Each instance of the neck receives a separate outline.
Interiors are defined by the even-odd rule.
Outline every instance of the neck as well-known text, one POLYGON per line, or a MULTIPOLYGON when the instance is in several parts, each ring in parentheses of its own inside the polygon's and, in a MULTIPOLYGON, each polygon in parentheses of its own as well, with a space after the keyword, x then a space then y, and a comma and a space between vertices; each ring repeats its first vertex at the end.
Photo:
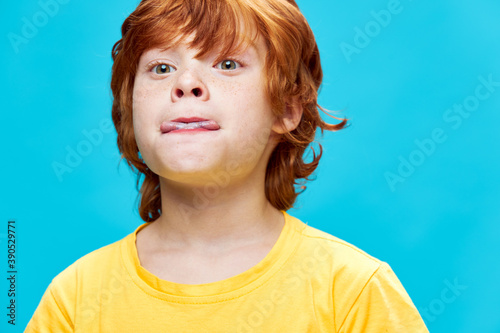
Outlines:
POLYGON ((246 183, 224 186, 216 185, 214 181, 203 186, 191 186, 181 185, 160 178, 162 209, 162 216, 154 222, 156 236, 161 245, 186 248, 200 249, 227 250, 238 246, 269 242, 273 244, 283 228, 284 220, 282 213, 271 205, 264 194, 264 177, 261 179, 249 178, 246 183))

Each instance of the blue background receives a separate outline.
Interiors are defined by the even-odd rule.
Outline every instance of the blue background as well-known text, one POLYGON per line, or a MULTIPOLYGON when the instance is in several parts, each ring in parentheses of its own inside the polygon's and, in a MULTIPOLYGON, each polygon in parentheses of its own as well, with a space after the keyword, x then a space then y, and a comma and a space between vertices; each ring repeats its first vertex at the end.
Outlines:
MULTIPOLYGON (((388 262, 394 269, 418 308, 427 313, 424 317, 431 332, 500 332, 500 226, 499 125, 500 121, 500 87, 480 88, 480 77, 500 82, 500 2, 491 0, 433 1, 426 0, 316 1, 301 0, 300 5, 317 37, 325 76, 319 102, 328 109, 339 110, 352 121, 350 128, 336 133, 327 133, 321 138, 325 151, 315 181, 311 182, 290 213, 318 228, 333 234, 388 262), (485 97, 461 118, 449 111, 455 104, 473 103, 477 87, 485 97), (374 14, 393 6, 397 9, 381 25, 374 14), (436 129, 442 133, 440 142, 428 143, 436 129), (463 286, 453 294, 447 289, 450 283, 463 286), (387 180, 388 174, 402 178, 392 182, 387 180), (419 148, 415 140, 427 143, 427 148, 419 148)), ((42 5, 36 1, 11 1, 4 4, 0 24, 2 114, 1 133, 5 149, 2 155, 1 171, 4 176, 1 194, 0 261, 0 332, 22 332, 52 278, 81 256, 130 234, 141 222, 137 212, 135 179, 124 163, 119 164, 115 132, 102 131, 103 141, 84 147, 85 131, 92 131, 110 119, 111 100, 109 88, 112 44, 119 39, 121 23, 137 4, 137 0, 66 1, 44 17, 42 5), (8 219, 17 219, 17 326, 6 325, 7 264, 6 236, 8 219), (65 163, 69 149, 86 148, 89 154, 58 178, 53 168, 53 162, 65 163), (16 46, 9 40, 14 34, 23 37, 23 26, 35 20, 37 31, 24 29, 26 40, 16 46)))

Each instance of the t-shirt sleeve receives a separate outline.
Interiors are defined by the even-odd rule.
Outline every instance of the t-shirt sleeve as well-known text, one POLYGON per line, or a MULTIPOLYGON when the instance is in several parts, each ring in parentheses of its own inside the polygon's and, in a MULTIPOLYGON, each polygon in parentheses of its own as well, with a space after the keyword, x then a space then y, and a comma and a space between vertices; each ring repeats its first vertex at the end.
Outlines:
POLYGON ((59 332, 63 333, 70 332, 74 332, 73 327, 69 318, 67 311, 59 305, 52 291, 52 285, 50 285, 45 292, 36 310, 26 328, 25 333, 42 333, 59 332))
POLYGON ((382 263, 365 285, 358 297, 349 311, 338 332, 341 333, 398 333, 402 332, 409 333, 424 333, 428 331, 421 317, 404 288, 390 267, 386 263, 382 263))
POLYGON ((76 287, 76 271, 77 263, 74 263, 54 278, 43 295, 41 300, 31 319, 26 328, 25 333, 48 333, 56 332, 61 333, 74 332, 74 326, 73 321, 75 313, 76 287))

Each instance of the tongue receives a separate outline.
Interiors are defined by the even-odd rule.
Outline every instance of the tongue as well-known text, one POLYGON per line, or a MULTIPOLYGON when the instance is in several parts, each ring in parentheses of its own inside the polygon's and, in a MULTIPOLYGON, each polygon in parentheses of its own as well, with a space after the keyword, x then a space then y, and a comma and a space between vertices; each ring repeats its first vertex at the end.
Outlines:
POLYGON ((203 128, 209 130, 217 130, 221 127, 216 122, 212 120, 207 120, 209 121, 192 122, 188 123, 167 121, 162 123, 160 129, 163 133, 167 133, 171 131, 183 129, 190 129, 203 128))

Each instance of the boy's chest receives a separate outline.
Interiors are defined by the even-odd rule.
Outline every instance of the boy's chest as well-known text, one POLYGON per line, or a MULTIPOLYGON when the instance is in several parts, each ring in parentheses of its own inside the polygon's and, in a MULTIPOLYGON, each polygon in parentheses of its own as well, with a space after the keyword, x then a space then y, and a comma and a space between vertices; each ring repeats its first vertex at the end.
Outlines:
POLYGON ((220 255, 202 255, 186 252, 174 252, 167 254, 140 257, 141 266, 160 279, 181 284, 201 284, 210 283, 227 279, 249 270, 256 265, 266 256, 268 249, 260 247, 250 247, 220 255))

